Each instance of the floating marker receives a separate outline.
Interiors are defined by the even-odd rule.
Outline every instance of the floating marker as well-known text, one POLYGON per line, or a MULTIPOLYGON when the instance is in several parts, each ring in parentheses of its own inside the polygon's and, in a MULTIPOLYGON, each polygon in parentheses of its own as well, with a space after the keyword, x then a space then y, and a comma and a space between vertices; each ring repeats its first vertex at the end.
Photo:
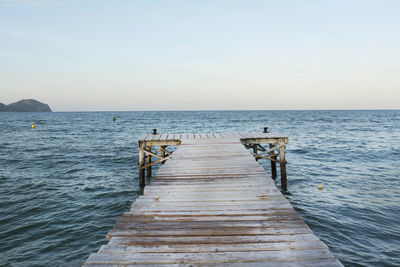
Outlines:
POLYGON ((113 120, 114 121, 116 121, 116 117, 114 115, 113 120))
POLYGON ((321 190, 323 189, 323 186, 322 185, 318 185, 318 189, 321 190))
POLYGON ((36 128, 35 127, 34 123, 33 125, 32 123, 32 129, 36 128))

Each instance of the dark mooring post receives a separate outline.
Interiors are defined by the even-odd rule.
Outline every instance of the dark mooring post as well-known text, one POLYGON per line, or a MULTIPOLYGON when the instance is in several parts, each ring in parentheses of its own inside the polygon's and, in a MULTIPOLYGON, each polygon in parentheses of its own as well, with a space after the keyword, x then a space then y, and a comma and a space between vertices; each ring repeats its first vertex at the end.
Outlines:
MULTIPOLYGON (((153 167, 149 166, 147 168, 147 178, 150 178, 152 174, 152 168, 153 167)), ((151 155, 147 155, 146 158, 146 165, 149 165, 151 162, 151 155)), ((147 147, 147 150, 150 151, 151 151, 151 147, 147 147)))
MULTIPOLYGON (((276 162, 271 160, 271 175, 274 180, 277 178, 277 175, 276 162)), ((269 147, 270 149, 275 146, 273 144, 269 144, 269 147)), ((271 154, 274 154, 274 151, 271 151, 271 154)), ((271 158, 275 159, 278 157, 273 157, 271 158)))
POLYGON ((138 159, 139 171, 139 183, 141 188, 144 188, 145 184, 145 178, 144 180, 145 172, 145 168, 144 170, 145 163, 144 146, 143 142, 139 142, 138 145, 139 161, 138 159))
POLYGON ((284 144, 280 144, 279 151, 280 172, 281 176, 281 186, 282 190, 286 191, 287 189, 287 185, 286 168, 285 150, 285 146, 284 144))

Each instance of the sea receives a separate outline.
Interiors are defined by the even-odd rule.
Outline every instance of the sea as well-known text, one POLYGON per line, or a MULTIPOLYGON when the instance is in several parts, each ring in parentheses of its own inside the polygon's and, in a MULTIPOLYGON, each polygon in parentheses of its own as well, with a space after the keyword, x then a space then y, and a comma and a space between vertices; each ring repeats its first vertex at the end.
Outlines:
MULTIPOLYGON (((108 112, 0 113, 0 266, 79 266, 102 245, 107 243, 105 236, 120 215, 127 210, 139 195, 137 140, 141 134, 151 133, 153 128, 157 128, 159 133, 260 132, 267 126, 271 131, 288 135, 287 158, 288 190, 285 195, 297 212, 317 236, 328 245, 332 253, 346 266, 400 266, 400 110, 311 111, 196 111, 108 112)), ((269 171, 269 162, 259 162, 269 171)), ((278 178, 275 185, 280 186, 278 178)))

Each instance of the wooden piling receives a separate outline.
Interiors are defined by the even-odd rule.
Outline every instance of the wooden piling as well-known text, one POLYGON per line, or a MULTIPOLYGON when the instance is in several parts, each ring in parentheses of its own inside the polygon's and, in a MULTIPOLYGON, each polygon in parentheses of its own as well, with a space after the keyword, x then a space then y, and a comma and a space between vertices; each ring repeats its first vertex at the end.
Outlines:
MULTIPOLYGON (((164 158, 165 158, 165 150, 166 146, 161 146, 161 157, 164 158)), ((161 164, 164 165, 165 163, 165 161, 162 161, 161 164)))
MULTIPOLYGON (((251 145, 253 146, 253 152, 255 155, 255 157, 258 152, 258 145, 256 144, 251 145)), ((255 160, 258 161, 258 159, 256 156, 255 160)))
POLYGON ((284 144, 280 144, 279 149, 279 160, 280 166, 281 182, 281 186, 282 190, 286 191, 287 190, 287 186, 286 167, 285 150, 285 146, 284 144))
MULTIPOLYGON (((151 164, 151 160, 152 156, 151 155, 147 155, 146 158, 146 165, 149 166, 145 169, 147 169, 147 178, 150 178, 152 175, 152 166, 149 164, 151 164)), ((146 148, 148 149, 147 150, 151 152, 151 146, 146 148)))
MULTIPOLYGON (((274 181, 277 177, 276 161, 272 160, 270 161, 271 163, 271 176, 273 180, 274 178, 274 181)), ((273 144, 269 144, 269 147, 270 149, 274 147, 274 145, 273 144)), ((274 156, 271 158, 276 160, 276 157, 274 156)), ((270 154, 274 154, 273 150, 271 153, 270 151, 270 154)))
POLYGON ((145 173, 145 167, 144 169, 145 163, 144 144, 143 142, 139 141, 138 144, 138 156, 139 174, 139 184, 142 189, 145 185, 145 177, 144 179, 145 173))

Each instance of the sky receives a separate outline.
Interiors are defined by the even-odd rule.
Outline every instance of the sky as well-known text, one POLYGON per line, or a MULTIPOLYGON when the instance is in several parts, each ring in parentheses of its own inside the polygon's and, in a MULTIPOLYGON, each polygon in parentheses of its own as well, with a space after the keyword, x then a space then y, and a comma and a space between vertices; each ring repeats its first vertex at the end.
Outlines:
POLYGON ((88 0, 0 0, 0 102, 6 104, 30 98, 49 104, 53 111, 183 110, 232 110, 400 109, 400 1, 379 0, 292 0, 274 1, 196 0, 176 1, 172 0, 114 1, 88 0))

